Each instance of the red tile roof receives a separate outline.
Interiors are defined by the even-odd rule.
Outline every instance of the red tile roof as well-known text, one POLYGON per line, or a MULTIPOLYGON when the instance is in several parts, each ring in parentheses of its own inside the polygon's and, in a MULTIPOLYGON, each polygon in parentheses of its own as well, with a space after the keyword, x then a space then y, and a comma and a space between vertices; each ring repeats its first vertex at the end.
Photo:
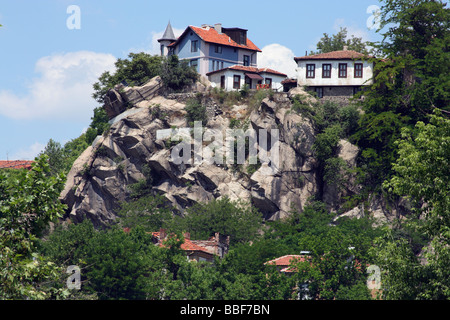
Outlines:
POLYGON ((293 272, 295 271, 290 268, 291 263, 302 262, 306 261, 307 256, 301 255, 286 255, 267 262, 264 264, 277 265, 275 266, 280 267, 284 268, 279 271, 283 272, 293 272))
POLYGON ((196 33, 200 38, 206 42, 211 43, 240 48, 255 51, 262 52, 251 40, 247 39, 247 45, 242 45, 237 43, 231 39, 228 35, 224 33, 220 34, 213 28, 209 28, 209 29, 192 26, 189 26, 179 38, 173 43, 169 45, 172 46, 176 44, 183 37, 186 32, 190 29, 196 33))
POLYGON ((246 72, 257 73, 268 73, 282 76, 287 77, 287 75, 285 74, 272 69, 266 68, 259 68, 247 66, 238 65, 234 65, 234 66, 229 67, 211 72, 206 75, 208 75, 212 74, 226 70, 234 70, 246 72))
MULTIPOLYGON (((184 241, 185 242, 181 245, 181 249, 185 251, 201 251, 206 253, 211 254, 207 249, 202 247, 195 244, 189 239, 185 238, 184 241)), ((160 239, 160 232, 152 232, 152 236, 153 236, 158 239, 160 239)), ((162 247, 164 246, 163 242, 164 240, 160 241, 159 242, 159 246, 162 247)))
POLYGON ((34 162, 35 161, 16 160, 10 161, 0 160, 0 169, 22 169, 24 168, 29 170, 34 162))
POLYGON ((297 61, 302 60, 346 60, 361 59, 365 57, 370 59, 370 56, 365 56, 367 55, 351 50, 339 50, 341 51, 336 51, 318 54, 309 56, 297 57, 293 58, 297 61))

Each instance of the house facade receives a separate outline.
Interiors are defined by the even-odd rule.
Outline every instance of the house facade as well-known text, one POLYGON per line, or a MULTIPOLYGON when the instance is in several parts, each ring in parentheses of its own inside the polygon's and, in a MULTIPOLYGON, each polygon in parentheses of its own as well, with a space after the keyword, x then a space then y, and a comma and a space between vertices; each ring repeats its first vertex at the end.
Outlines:
POLYGON ((319 98, 327 98, 332 99, 347 98, 351 97, 362 89, 362 87, 372 84, 373 70, 374 64, 368 60, 370 57, 352 50, 348 50, 345 46, 343 50, 294 58, 297 64, 297 85, 301 87, 305 87, 309 90, 316 92, 319 98))
POLYGON ((273 89, 277 91, 283 89, 282 81, 286 79, 287 75, 271 69, 236 65, 233 66, 206 73, 212 85, 228 91, 241 89, 245 85, 247 85, 249 89, 273 89))
POLYGON ((191 26, 187 27, 180 37, 175 38, 170 22, 162 38, 158 40, 161 46, 161 56, 177 55, 182 60, 188 60, 190 66, 195 67, 200 76, 206 78, 211 82, 212 86, 221 87, 226 90, 233 90, 239 89, 246 84, 252 89, 263 88, 282 88, 281 82, 287 77, 285 74, 266 68, 258 68, 258 53, 262 52, 248 37, 248 30, 240 28, 224 28, 221 23, 213 26, 204 24, 200 27, 191 26))
MULTIPOLYGON (((214 262, 214 257, 216 256, 222 259, 228 252, 230 238, 226 236, 216 233, 211 237, 207 240, 190 240, 190 233, 184 233, 184 242, 181 246, 181 249, 185 252, 186 256, 189 261, 195 261, 199 262, 204 261, 212 263, 214 262)), ((159 230, 161 231, 152 233, 152 240, 155 245, 164 246, 164 242, 169 236, 164 228, 159 230)))
POLYGON ((189 60, 190 65, 196 67, 198 73, 202 76, 206 76, 207 73, 236 65, 250 66, 257 67, 257 53, 262 52, 247 36, 247 30, 239 28, 223 28, 221 24, 209 25, 203 25, 202 27, 188 26, 179 38, 175 39, 171 25, 169 22, 163 37, 158 40, 161 45, 161 54, 165 56, 174 54, 183 60, 189 60))

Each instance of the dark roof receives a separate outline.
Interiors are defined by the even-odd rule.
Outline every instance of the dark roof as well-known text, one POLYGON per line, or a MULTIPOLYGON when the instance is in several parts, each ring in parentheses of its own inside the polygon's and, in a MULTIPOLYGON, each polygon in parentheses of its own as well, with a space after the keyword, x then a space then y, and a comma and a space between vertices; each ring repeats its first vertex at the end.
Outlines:
POLYGON ((170 21, 169 22, 164 33, 164 34, 161 39, 157 40, 160 41, 167 40, 172 41, 176 41, 176 38, 173 31, 170 21))

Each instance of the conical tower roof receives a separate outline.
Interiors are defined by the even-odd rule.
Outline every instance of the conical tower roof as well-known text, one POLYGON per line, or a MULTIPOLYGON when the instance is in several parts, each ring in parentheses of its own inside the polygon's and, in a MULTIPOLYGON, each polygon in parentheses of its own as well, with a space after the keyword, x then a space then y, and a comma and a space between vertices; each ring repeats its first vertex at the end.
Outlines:
POLYGON ((162 38, 157 41, 162 41, 166 40, 175 41, 177 40, 174 34, 170 21, 169 22, 162 38))

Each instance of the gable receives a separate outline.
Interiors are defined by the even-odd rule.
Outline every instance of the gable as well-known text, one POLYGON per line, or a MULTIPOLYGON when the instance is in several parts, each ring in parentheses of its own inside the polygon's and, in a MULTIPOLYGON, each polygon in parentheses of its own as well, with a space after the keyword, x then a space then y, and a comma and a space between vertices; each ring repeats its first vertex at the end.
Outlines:
POLYGON ((219 34, 214 28, 204 28, 189 26, 177 40, 169 45, 172 47, 177 46, 190 32, 194 32, 199 38, 205 42, 210 43, 226 46, 254 51, 258 52, 262 52, 252 41, 247 38, 247 43, 244 45, 239 44, 233 40, 227 34, 223 33, 219 34))

